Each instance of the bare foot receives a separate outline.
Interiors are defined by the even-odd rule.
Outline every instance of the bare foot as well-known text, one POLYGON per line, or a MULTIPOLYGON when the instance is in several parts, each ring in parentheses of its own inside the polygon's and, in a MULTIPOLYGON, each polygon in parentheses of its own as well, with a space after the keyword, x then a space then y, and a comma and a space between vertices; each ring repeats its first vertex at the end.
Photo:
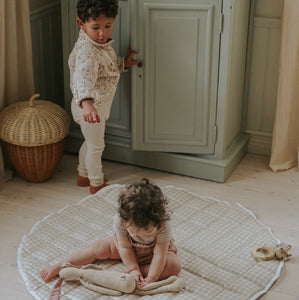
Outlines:
POLYGON ((44 281, 48 281, 57 275, 58 275, 61 268, 62 267, 58 264, 50 266, 49 267, 45 269, 41 272, 41 276, 44 281))

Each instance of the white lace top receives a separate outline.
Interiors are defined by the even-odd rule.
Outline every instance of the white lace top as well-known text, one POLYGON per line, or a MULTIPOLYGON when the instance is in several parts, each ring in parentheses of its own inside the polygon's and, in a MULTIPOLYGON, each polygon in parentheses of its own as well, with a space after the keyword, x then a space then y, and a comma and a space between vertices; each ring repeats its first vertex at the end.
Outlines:
POLYGON ((71 53, 68 61, 70 70, 70 85, 74 99, 79 106, 82 100, 88 98, 93 99, 95 105, 100 105, 105 104, 105 100, 112 102, 113 97, 109 97, 113 93, 114 96, 121 72, 126 71, 124 64, 124 58, 117 57, 112 46, 113 40, 110 40, 104 44, 99 44, 88 37, 84 30, 80 29, 79 36, 71 53))

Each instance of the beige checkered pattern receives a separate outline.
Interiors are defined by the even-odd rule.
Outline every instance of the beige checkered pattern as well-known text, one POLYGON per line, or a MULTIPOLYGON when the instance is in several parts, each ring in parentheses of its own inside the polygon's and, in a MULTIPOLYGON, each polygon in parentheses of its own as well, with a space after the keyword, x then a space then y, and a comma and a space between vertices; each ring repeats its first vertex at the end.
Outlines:
MULTIPOLYGON (((251 255, 251 251, 255 246, 266 245, 274 247, 280 242, 273 235, 270 230, 258 221, 251 212, 237 204, 231 204, 206 197, 202 197, 168 185, 163 190, 169 201, 169 208, 172 213, 173 234, 180 258, 183 264, 183 269, 180 275, 186 280, 186 288, 178 293, 166 293, 149 296, 124 295, 117 297, 102 295, 89 290, 74 282, 63 283, 61 291, 61 299, 65 300, 74 299, 90 300, 97 299, 125 299, 131 300, 139 298, 148 299, 225 300, 237 300, 256 299, 268 290, 279 275, 283 263, 276 260, 268 261, 256 261, 251 255)), ((18 258, 19 269, 29 291, 35 299, 43 300, 48 298, 57 278, 48 283, 43 282, 40 276, 40 271, 49 265, 59 261, 75 251, 89 244, 94 240, 112 235, 112 227, 113 219, 117 206, 117 198, 123 186, 119 185, 110 185, 94 195, 89 196, 75 205, 69 206, 47 217, 35 225, 29 234, 24 237, 19 249, 18 258)), ((121 262, 108 262, 99 263, 105 269, 122 272, 125 268, 121 262)))

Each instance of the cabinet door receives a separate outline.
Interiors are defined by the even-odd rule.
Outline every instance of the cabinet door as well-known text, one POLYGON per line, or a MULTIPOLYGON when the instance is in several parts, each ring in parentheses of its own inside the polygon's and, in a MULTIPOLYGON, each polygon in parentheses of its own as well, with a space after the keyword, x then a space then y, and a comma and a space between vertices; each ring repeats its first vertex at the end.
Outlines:
POLYGON ((132 22, 132 45, 139 53, 138 57, 139 65, 133 68, 132 85, 132 145, 134 150, 163 151, 170 152, 214 154, 214 148, 218 70, 220 29, 222 0, 132 0, 131 4, 132 22))
MULTIPOLYGON (((129 69, 129 72, 121 74, 115 97, 111 109, 110 116, 107 122, 106 129, 106 134, 109 135, 118 136, 127 138, 131 138, 131 105, 130 101, 131 95, 131 75, 129 69)), ((127 52, 127 48, 130 43, 130 22, 129 5, 127 1, 119 1, 119 12, 114 24, 114 28, 112 37, 114 40, 113 47, 117 55, 118 56, 125 57, 127 52)))

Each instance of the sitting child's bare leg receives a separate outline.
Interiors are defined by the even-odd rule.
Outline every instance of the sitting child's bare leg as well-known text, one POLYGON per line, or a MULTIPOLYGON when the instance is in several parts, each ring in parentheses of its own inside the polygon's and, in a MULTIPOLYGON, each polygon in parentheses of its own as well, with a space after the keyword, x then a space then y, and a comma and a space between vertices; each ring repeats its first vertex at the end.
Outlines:
MULTIPOLYGON (((180 261, 178 257, 175 253, 171 252, 168 252, 166 264, 164 269, 159 279, 160 280, 166 279, 171 276, 173 275, 177 275, 180 273, 182 266, 180 261)), ((140 266, 141 271, 145 279, 147 276, 149 271, 150 265, 151 264, 147 265, 140 266)))
POLYGON ((181 262, 176 254, 172 252, 169 252, 167 258, 166 266, 165 267, 163 272, 159 279, 160 280, 165 279, 173 275, 178 275, 180 272, 182 268, 181 262))
POLYGON ((97 259, 118 259, 120 258, 117 250, 114 244, 113 237, 102 240, 98 240, 94 242, 90 245, 72 254, 65 259, 56 264, 50 266, 45 269, 41 272, 41 276, 43 280, 47 281, 59 274, 62 265, 67 262, 76 265, 80 266, 92 263, 94 261, 97 259))

